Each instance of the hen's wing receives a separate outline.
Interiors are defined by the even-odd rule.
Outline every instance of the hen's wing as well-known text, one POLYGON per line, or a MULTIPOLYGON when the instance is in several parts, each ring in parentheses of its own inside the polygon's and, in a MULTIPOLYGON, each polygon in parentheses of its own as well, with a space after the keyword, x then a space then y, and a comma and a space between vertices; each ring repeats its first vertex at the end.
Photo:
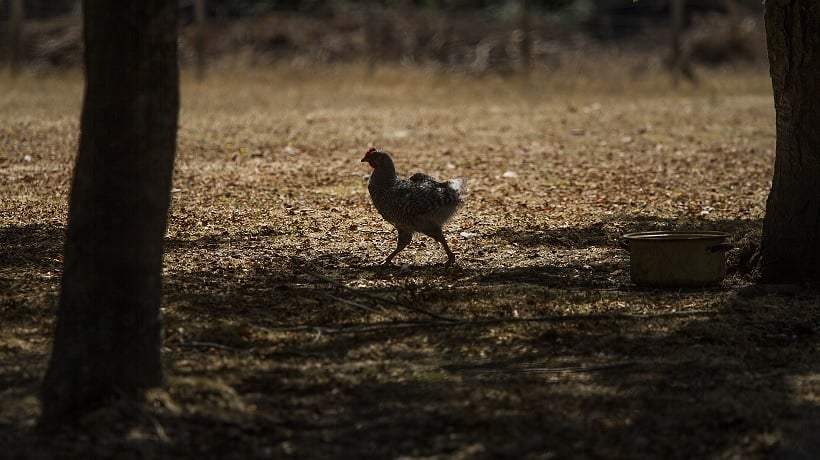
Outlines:
POLYGON ((447 221, 452 216, 463 201, 460 189, 453 181, 443 182, 436 181, 430 176, 420 173, 416 173, 406 180, 398 180, 392 190, 396 204, 400 209, 400 215, 411 220, 421 217, 426 216, 440 225, 447 221))
POLYGON ((423 173, 418 172, 412 175, 407 179, 412 182, 421 184, 426 183, 430 183, 441 184, 443 183, 438 182, 432 177, 423 173))

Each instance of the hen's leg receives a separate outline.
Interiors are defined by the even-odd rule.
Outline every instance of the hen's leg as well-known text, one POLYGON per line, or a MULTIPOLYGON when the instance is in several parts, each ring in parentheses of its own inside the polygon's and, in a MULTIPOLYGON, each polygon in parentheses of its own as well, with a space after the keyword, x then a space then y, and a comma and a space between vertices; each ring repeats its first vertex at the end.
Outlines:
POLYGON ((455 255, 450 249, 448 245, 441 229, 437 229, 430 232, 428 235, 440 243, 443 247, 448 256, 448 260, 444 266, 449 266, 453 264, 455 260, 455 255))
POLYGON ((393 258, 401 251, 411 242, 414 233, 401 230, 398 230, 398 235, 397 246, 395 250, 386 258, 382 265, 390 265, 393 258))

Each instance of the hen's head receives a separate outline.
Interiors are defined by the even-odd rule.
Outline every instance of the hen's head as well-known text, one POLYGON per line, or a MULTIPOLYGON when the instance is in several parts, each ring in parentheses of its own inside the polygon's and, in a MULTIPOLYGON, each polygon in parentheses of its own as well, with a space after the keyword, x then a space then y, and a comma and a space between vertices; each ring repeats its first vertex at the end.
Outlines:
POLYGON ((390 158, 386 153, 378 151, 374 148, 370 148, 365 154, 365 155, 361 162, 367 162, 371 167, 376 168, 387 158, 390 158))

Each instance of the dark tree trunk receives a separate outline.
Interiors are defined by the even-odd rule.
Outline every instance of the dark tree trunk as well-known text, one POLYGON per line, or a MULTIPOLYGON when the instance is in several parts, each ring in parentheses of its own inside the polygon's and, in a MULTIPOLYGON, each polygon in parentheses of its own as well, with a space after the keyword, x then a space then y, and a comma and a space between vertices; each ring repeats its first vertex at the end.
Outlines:
POLYGON ((763 283, 802 283, 815 284, 820 282, 820 3, 816 0, 766 0, 765 5, 765 18, 767 41, 776 115, 776 155, 773 182, 767 204, 761 248, 762 278, 763 283))
POLYGON ((43 383, 40 426, 45 429, 69 422, 115 396, 139 396, 144 389, 162 384, 160 337, 161 266, 175 150, 179 100, 179 79, 177 63, 177 0, 87 0, 83 2, 85 45, 86 85, 82 114, 79 152, 72 185, 62 281, 53 352, 43 383))
POLYGON ((520 0, 521 13, 520 22, 522 35, 519 50, 521 58, 521 71, 525 76, 529 76, 531 69, 532 40, 531 25, 531 0, 520 0))
POLYGON ((23 47, 22 33, 23 23, 25 16, 24 0, 10 0, 8 24, 8 43, 10 55, 9 56, 9 70, 12 75, 16 75, 21 71, 24 52, 23 47))
POLYGON ((205 0, 194 0, 194 12, 196 28, 195 41, 195 50, 197 74, 197 80, 204 81, 207 64, 206 49, 206 30, 207 14, 205 0))

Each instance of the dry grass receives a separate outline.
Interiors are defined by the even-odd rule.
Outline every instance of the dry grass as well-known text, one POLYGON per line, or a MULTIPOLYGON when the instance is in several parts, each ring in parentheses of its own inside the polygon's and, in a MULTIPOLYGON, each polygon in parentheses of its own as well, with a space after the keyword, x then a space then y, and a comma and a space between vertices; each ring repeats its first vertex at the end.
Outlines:
POLYGON ((401 68, 379 68, 372 74, 356 66, 319 69, 238 70, 198 83, 184 79, 178 155, 165 262, 164 353, 169 385, 149 394, 147 406, 118 405, 85 418, 80 429, 43 442, 28 433, 38 411, 35 394, 46 360, 60 273, 60 255, 82 86, 78 75, 0 82, 11 90, 0 95, 0 262, 0 440, 14 456, 96 455, 123 458, 275 458, 506 457, 523 458, 752 458, 813 452, 818 388, 817 298, 733 299, 734 289, 750 283, 748 260, 758 236, 772 169, 774 136, 771 94, 765 70, 704 73, 702 86, 672 90, 667 81, 605 57, 608 78, 576 76, 589 64, 566 65, 560 73, 535 74, 530 81, 476 79, 401 68), (402 265, 387 269, 373 267, 394 246, 394 233, 375 215, 366 192, 367 167, 358 161, 370 144, 392 152, 400 172, 467 178, 471 191, 469 202, 447 229, 459 266, 443 269, 444 254, 431 240, 419 239, 395 260, 402 265), (670 291, 641 289, 629 284, 628 256, 615 246, 623 231, 690 228, 729 230, 741 250, 730 253, 730 273, 723 285, 707 289, 670 291), (466 321, 445 325, 407 306, 466 321))

